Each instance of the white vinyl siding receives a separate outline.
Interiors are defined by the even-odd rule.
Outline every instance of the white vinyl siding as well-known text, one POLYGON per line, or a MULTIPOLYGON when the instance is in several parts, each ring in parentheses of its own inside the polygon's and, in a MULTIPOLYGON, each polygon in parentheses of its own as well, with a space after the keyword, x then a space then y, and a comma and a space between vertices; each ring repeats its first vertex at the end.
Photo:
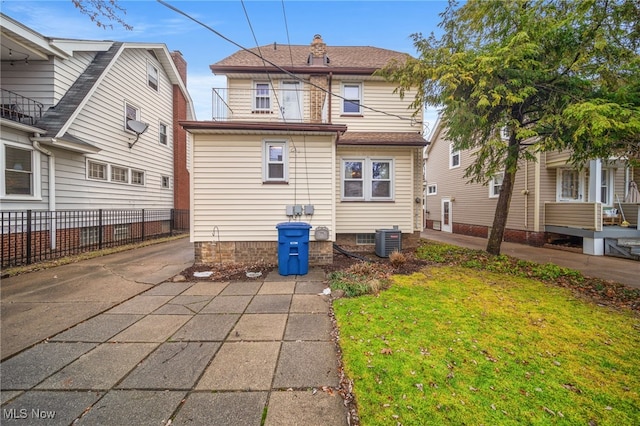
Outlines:
MULTIPOLYGON (((80 139, 85 140, 100 149, 99 153, 87 155, 91 161, 144 172, 144 184, 116 184, 110 181, 110 170, 106 181, 90 179, 87 170, 87 160, 84 156, 61 150, 56 150, 56 199, 58 209, 105 208, 171 208, 173 204, 173 192, 161 189, 161 176, 173 169, 173 152, 158 142, 159 123, 171 123, 173 119, 172 86, 164 69, 159 68, 159 92, 149 90, 147 83, 147 61, 151 54, 145 49, 125 49, 110 69, 87 103, 75 119, 67 132, 80 139), (135 139, 135 134, 123 128, 125 102, 132 102, 140 108, 142 120, 149 123, 149 129, 142 134, 134 147, 135 155, 131 155, 127 145, 135 139)), ((172 126, 167 126, 169 145, 172 139, 172 126)))
POLYGON ((402 232, 414 232, 414 214, 415 198, 422 196, 420 188, 417 193, 413 183, 415 174, 420 175, 420 170, 416 171, 414 165, 416 150, 405 148, 399 148, 391 149, 366 147, 362 148, 339 147, 335 166, 336 182, 336 233, 375 233, 376 229, 390 228, 397 224, 402 232), (393 159, 394 180, 393 201, 379 202, 358 202, 342 200, 342 170, 343 160, 361 158, 365 157, 383 159, 393 159))
POLYGON ((193 241, 211 241, 211 230, 214 226, 219 229, 221 241, 277 241, 277 223, 288 221, 285 206, 294 204, 294 199, 300 204, 313 204, 314 208, 313 226, 326 226, 333 232, 334 192, 334 136, 306 136, 305 140, 296 135, 286 136, 298 149, 298 154, 290 156, 289 185, 265 185, 260 165, 263 161, 264 141, 262 135, 207 135, 195 134, 193 147, 192 194, 193 211, 192 234, 193 241))

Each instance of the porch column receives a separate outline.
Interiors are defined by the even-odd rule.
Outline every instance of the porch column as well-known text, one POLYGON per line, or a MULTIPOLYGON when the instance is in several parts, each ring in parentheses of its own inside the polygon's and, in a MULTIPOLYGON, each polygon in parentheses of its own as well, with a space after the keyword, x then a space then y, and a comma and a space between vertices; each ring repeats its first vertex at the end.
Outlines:
MULTIPOLYGON (((588 197, 588 202, 602 203, 600 190, 602 179, 602 163, 600 159, 590 160, 589 165, 588 197)), ((583 253, 589 255, 604 256, 604 238, 585 238, 583 240, 583 253)))

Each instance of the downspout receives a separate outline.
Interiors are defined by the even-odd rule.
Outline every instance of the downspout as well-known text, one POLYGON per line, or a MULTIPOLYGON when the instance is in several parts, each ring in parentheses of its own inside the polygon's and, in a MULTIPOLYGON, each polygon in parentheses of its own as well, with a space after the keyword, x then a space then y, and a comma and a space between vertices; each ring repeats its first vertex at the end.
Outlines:
MULTIPOLYGON (((51 212, 50 235, 50 249, 56 249, 56 222, 55 214, 56 208, 55 163, 55 157, 52 152, 42 147, 38 141, 31 140, 33 147, 38 151, 48 156, 48 197, 49 211, 51 212)), ((35 137, 40 137, 40 134, 35 134, 35 137)))
POLYGON ((332 90, 332 76, 333 76, 332 72, 329 72, 328 80, 328 94, 329 92, 328 101, 328 123, 331 124, 332 122, 332 97, 334 96, 331 96, 332 90))

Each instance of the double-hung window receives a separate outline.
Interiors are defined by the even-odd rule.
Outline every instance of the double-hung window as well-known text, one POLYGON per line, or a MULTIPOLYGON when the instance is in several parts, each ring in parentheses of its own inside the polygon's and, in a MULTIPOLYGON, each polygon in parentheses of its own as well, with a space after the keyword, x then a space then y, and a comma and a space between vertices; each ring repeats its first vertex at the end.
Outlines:
POLYGON ((269 83, 255 82, 254 89, 253 110, 257 112, 271 112, 271 94, 269 83))
POLYGON ((450 169, 459 167, 460 165, 460 151, 455 149, 453 144, 450 144, 449 151, 450 152, 449 159, 449 167, 450 169))
POLYGON ((362 85, 359 83, 344 83, 342 87, 342 94, 343 98, 342 105, 342 114, 361 115, 362 113, 361 107, 362 103, 362 85))
POLYGON ((3 144, 2 158, 4 156, 3 167, 3 181, 2 195, 11 197, 15 196, 20 198, 27 197, 39 197, 39 156, 37 152, 30 148, 7 144, 3 144))
POLYGON ((263 180, 266 182, 286 182, 288 179, 288 146, 286 141, 265 141, 264 145, 263 162, 263 180))
POLYGON ((156 91, 158 91, 158 83, 159 79, 158 74, 158 70, 151 62, 147 62, 147 82, 149 87, 156 91))
POLYGON ((166 146, 168 145, 167 126, 166 124, 160 122, 159 127, 159 143, 166 146))
POLYGON ((129 122, 130 120, 134 120, 139 121, 140 119, 140 110, 135 106, 127 102, 126 104, 125 102, 125 129, 131 132, 135 133, 133 129, 129 126, 129 122))
POLYGON ((500 172, 491 178, 489 185, 489 196, 490 198, 494 198, 499 197, 504 176, 504 172, 500 172))
POLYGON ((356 158, 352 159, 343 159, 341 171, 342 189, 342 200, 347 201, 386 201, 393 200, 393 187, 394 163, 392 159, 363 158, 356 158))

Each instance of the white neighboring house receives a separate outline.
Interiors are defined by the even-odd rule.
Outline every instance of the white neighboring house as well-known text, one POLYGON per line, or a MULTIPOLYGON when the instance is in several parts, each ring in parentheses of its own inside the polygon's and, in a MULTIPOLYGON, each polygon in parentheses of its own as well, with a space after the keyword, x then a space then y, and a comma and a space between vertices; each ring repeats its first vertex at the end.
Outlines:
POLYGON ((128 43, 47 38, 2 14, 1 117, 1 177, 0 194, 2 211, 146 208, 172 208, 174 204, 173 184, 174 174, 174 85, 178 88, 187 105, 185 119, 194 118, 193 107, 184 82, 166 45, 159 43, 128 43), (137 135, 130 120, 144 123, 145 133, 137 135))

